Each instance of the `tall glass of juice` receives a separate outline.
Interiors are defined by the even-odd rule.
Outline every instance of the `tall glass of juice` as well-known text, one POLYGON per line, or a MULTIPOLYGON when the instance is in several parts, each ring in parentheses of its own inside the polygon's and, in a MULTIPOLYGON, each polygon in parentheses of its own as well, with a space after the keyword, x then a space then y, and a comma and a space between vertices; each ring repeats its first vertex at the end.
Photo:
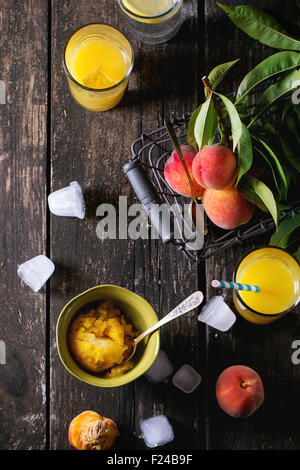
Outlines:
POLYGON ((153 44, 163 43, 171 39, 178 31, 181 25, 182 19, 182 10, 183 0, 117 0, 128 21, 130 27, 133 31, 136 38, 142 42, 153 44))
POLYGON ((258 324, 268 324, 280 318, 293 309, 298 303, 300 299, 300 267, 296 259, 284 249, 269 246, 257 249, 246 255, 237 265, 234 275, 234 281, 239 283, 259 285, 260 292, 238 291, 234 291, 233 295, 235 307, 240 315, 250 322, 258 324))
POLYGON ((114 107, 120 102, 126 89, 131 71, 133 67, 133 52, 130 44, 126 37, 114 27, 104 24, 93 23, 83 26, 74 32, 66 43, 63 55, 63 63, 64 69, 72 95, 79 104, 90 111, 105 111, 114 107))

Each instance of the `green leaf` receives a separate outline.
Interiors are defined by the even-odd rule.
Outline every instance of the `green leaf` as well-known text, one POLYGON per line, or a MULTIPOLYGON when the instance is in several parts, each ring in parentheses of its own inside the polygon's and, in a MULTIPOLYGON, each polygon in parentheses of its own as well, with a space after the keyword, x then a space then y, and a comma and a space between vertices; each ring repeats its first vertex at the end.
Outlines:
POLYGON ((187 131, 187 140, 189 144, 190 145, 197 149, 197 144, 194 133, 196 120, 201 110, 202 104, 193 112, 193 113, 189 121, 187 131))
POLYGON ((299 228, 295 230, 287 237, 285 244, 284 242, 284 244, 283 248, 287 248, 292 246, 299 242, 300 240, 300 232, 299 228))
POLYGON ((249 111, 248 107, 247 96, 245 96, 242 101, 237 102, 239 103, 234 103, 237 110, 241 119, 242 120, 246 122, 250 120, 249 111))
POLYGON ((261 181, 255 177, 247 174, 240 180, 238 187, 239 192, 248 200, 264 211, 269 211, 273 218, 277 229, 278 219, 278 214, 277 205, 273 194, 271 190, 261 181))
POLYGON ((217 66, 212 70, 208 76, 209 81, 212 91, 213 89, 214 91, 224 78, 228 72, 240 59, 236 59, 236 60, 224 63, 217 66))
POLYGON ((194 130, 194 134, 199 150, 200 150, 206 145, 213 143, 215 134, 217 129, 217 117, 213 101, 211 96, 201 107, 200 111, 196 119, 194 130))
POLYGON ((269 134, 273 136, 277 136, 277 132, 275 128, 271 123, 267 121, 267 122, 264 123, 264 127, 268 135, 269 134))
MULTIPOLYGON (((300 132, 300 122, 298 119, 297 125, 293 118, 290 115, 285 117, 285 121, 281 127, 278 136, 280 140, 283 151, 288 161, 293 168, 300 174, 300 160, 299 156, 300 138, 299 136, 300 132)), ((297 117, 295 114, 295 120, 297 117)))
POLYGON ((293 236, 295 231, 300 228, 300 213, 294 216, 296 217, 286 219, 281 222, 278 227, 278 232, 274 233, 270 240, 269 244, 280 247, 285 248, 295 242, 298 238, 299 233, 296 237, 293 236))
POLYGON ((251 168, 253 160, 253 155, 252 142, 250 134, 245 124, 242 123, 242 134, 238 144, 238 173, 236 185, 238 184, 243 175, 247 173, 247 171, 251 168))
POLYGON ((243 100, 244 97, 256 86, 260 83, 269 78, 275 75, 295 68, 300 66, 300 54, 297 52, 287 51, 283 51, 275 54, 269 57, 260 63, 245 76, 240 85, 237 93, 236 100, 236 104, 243 100))
POLYGON ((287 141, 284 137, 280 135, 280 139, 283 150, 286 157, 289 162, 298 173, 300 173, 300 161, 298 151, 296 154, 295 151, 289 145, 287 141))
POLYGON ((300 244, 297 250, 294 254, 294 255, 300 264, 300 244))
POLYGON ((293 70, 289 72, 275 83, 266 89, 256 106, 254 110, 253 116, 254 116, 248 126, 248 128, 252 125, 265 110, 277 100, 282 97, 289 93, 298 88, 299 84, 300 76, 300 70, 293 70))
POLYGON ((286 115, 289 111, 292 104, 290 101, 287 101, 284 105, 282 110, 281 121, 282 123, 284 120, 286 115))
POLYGON ((279 212, 283 211, 286 211, 292 209, 293 206, 292 205, 280 204, 280 203, 276 206, 278 206, 278 210, 279 212))
POLYGON ((262 43, 275 48, 285 50, 300 51, 300 41, 288 35, 284 28, 270 15, 255 7, 246 5, 242 5, 232 8, 223 5, 219 3, 217 4, 226 12, 233 23, 244 32, 254 39, 258 40, 262 43))
POLYGON ((265 141, 260 138, 254 137, 257 142, 260 143, 263 148, 266 152, 262 151, 261 149, 256 147, 256 149, 260 154, 268 163, 271 169, 273 176, 278 192, 280 200, 287 200, 287 194, 288 186, 286 177, 283 169, 277 157, 272 149, 265 141))
POLYGON ((223 102, 229 116, 229 117, 231 124, 231 128, 233 143, 233 151, 235 151, 242 134, 242 123, 239 115, 237 110, 234 105, 228 98, 223 95, 216 93, 216 94, 223 102))
MULTIPOLYGON (((300 106, 298 105, 294 105, 293 108, 295 112, 297 115, 299 123, 300 123, 300 106)), ((299 88, 299 93, 300 91, 300 87, 299 88)), ((298 84, 300 85, 300 83, 298 84)))
POLYGON ((297 124, 296 121, 297 115, 293 116, 290 114, 286 116, 285 121, 286 125, 290 132, 294 137, 297 144, 298 150, 300 146, 300 120, 297 124), (298 127, 297 125, 298 123, 298 127))
MULTIPOLYGON (((267 143, 278 156, 282 170, 285 176, 287 189, 287 195, 286 199, 288 199, 288 192, 290 188, 292 180, 294 180, 295 176, 294 170, 290 164, 286 161, 283 149, 280 138, 280 129, 273 127, 269 122, 265 122, 265 129, 266 133, 260 137, 267 143)), ((283 207, 282 204, 281 202, 281 207, 283 207)))

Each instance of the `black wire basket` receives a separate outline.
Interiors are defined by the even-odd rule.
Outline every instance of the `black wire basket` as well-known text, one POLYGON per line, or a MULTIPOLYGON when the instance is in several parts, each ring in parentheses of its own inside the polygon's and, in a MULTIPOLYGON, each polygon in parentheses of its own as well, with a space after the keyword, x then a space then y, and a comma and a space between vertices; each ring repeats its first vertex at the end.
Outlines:
MULTIPOLYGON (((173 145, 165 126, 163 126, 146 134, 142 134, 140 138, 133 142, 131 149, 132 156, 130 162, 124 166, 124 171, 127 175, 137 197, 144 207, 164 243, 173 243, 190 261, 200 262, 230 247, 241 244, 245 241, 275 230, 275 223, 271 216, 257 209, 252 220, 248 223, 232 230, 219 229, 205 216, 207 230, 202 248, 195 250, 190 248, 190 239, 186 237, 183 230, 179 237, 174 238, 172 228, 165 226, 155 213, 151 213, 151 206, 156 205, 166 204, 170 211, 173 222, 182 228, 185 221, 178 219, 180 211, 174 210, 174 207, 182 207, 187 200, 173 191, 164 178, 164 166, 173 149, 173 145)), ((173 117, 171 121, 180 144, 186 144, 187 127, 190 115, 186 114, 179 118, 173 117)), ((293 216, 300 211, 298 204, 291 209, 281 212, 280 220, 293 216)))

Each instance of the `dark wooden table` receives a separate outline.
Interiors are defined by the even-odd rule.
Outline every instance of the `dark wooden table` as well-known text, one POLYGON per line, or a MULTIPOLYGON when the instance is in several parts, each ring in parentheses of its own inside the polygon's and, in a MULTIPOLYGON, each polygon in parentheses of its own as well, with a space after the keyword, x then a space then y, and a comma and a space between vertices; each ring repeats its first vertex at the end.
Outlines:
MULTIPOLYGON (((6 345, 7 363, 0 366, 0 449, 69 449, 67 431, 70 420, 82 410, 91 409, 115 420, 122 431, 117 449, 145 449, 143 441, 138 439, 140 419, 165 412, 174 425, 175 439, 168 449, 296 449, 300 447, 299 409, 300 383, 300 367, 291 364, 292 342, 300 337, 300 319, 294 313, 268 327, 253 326, 239 318, 230 333, 221 334, 196 321, 196 314, 186 316, 164 328, 162 335, 162 345, 176 368, 188 362, 202 374, 203 382, 196 392, 188 396, 169 384, 151 385, 143 377, 124 387, 112 389, 98 389, 75 379, 64 369, 58 357, 55 340, 55 329, 57 318, 64 304, 75 295, 97 284, 112 283, 126 287, 145 297, 162 316, 195 289, 202 289, 209 298, 213 293, 210 284, 212 278, 229 278, 237 259, 260 240, 227 251, 198 266, 189 262, 172 246, 164 246, 158 241, 99 240, 96 235, 96 207, 103 202, 117 203, 119 195, 133 196, 130 186, 122 172, 122 167, 130 157, 130 143, 143 133, 157 128, 170 113, 190 112, 203 99, 201 77, 217 64, 240 57, 241 62, 224 85, 223 92, 232 90, 247 71, 271 52, 236 29, 212 0, 184 0, 185 20, 178 35, 167 44, 152 46, 137 43, 124 24, 116 0, 0 0, 0 78, 6 85, 7 105, 0 105, 0 271, 1 275, 0 338, 6 345), (69 92, 62 68, 62 47, 70 32, 79 26, 93 21, 106 22, 121 28, 132 40, 136 57, 134 70, 126 97, 118 108, 102 114, 90 113, 75 104, 69 92), (265 404, 248 420, 236 420, 223 413, 217 404, 214 390, 217 377, 223 369, 234 364, 248 365, 259 371, 265 386, 265 404), (87 205, 87 217, 83 220, 50 216, 47 207, 47 195, 75 180, 83 186, 87 205), (38 293, 31 292, 16 275, 17 265, 41 253, 47 254, 55 263, 56 271, 47 286, 38 293)), ((298 0, 264 0, 246 1, 229 2, 253 4, 273 14, 299 37, 300 4, 298 0)))

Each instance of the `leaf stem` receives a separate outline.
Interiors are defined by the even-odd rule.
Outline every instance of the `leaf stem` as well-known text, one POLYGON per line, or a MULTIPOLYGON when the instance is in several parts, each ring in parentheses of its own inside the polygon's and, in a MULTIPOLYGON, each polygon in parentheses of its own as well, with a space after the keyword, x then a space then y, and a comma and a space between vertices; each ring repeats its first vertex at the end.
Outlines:
POLYGON ((194 194, 193 185, 190 174, 188 169, 180 147, 174 128, 172 124, 168 118, 165 118, 164 123, 165 121, 165 126, 171 140, 175 148, 183 166, 186 174, 191 191, 191 203, 193 203, 195 198, 194 194))
POLYGON ((206 89, 208 98, 212 97, 213 102, 214 106, 217 116, 220 127, 221 132, 225 139, 226 145, 228 147, 230 147, 230 141, 229 137, 230 133, 223 117, 221 110, 220 104, 216 98, 215 94, 214 94, 207 76, 202 77, 202 81, 206 89))

